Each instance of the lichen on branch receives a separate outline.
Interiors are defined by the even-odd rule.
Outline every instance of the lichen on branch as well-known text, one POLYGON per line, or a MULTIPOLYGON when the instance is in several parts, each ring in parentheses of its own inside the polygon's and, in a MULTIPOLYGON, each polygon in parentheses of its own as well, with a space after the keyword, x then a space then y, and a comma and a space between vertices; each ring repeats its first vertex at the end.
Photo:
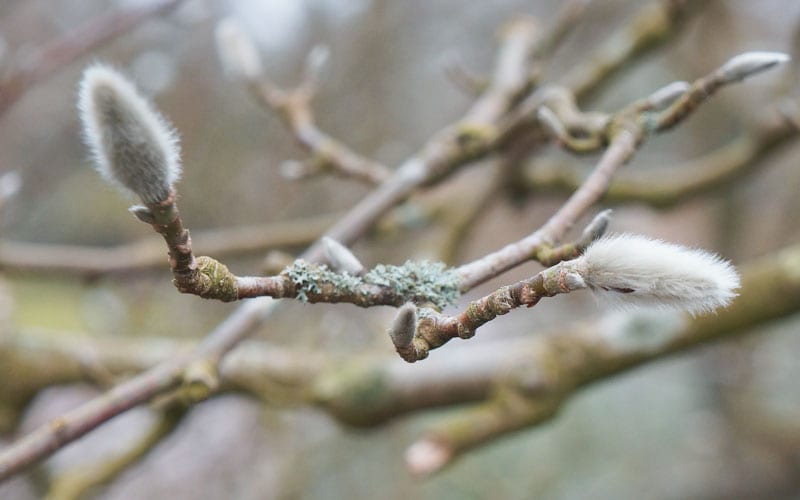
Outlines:
POLYGON ((309 263, 303 260, 298 260, 281 273, 288 277, 295 286, 295 297, 302 301, 309 302, 312 297, 324 294, 326 284, 334 288, 337 296, 349 294, 366 296, 377 287, 397 305, 407 302, 422 304, 429 304, 437 309, 441 309, 456 302, 460 295, 459 288, 459 276, 455 269, 451 268, 440 262, 420 261, 407 261, 402 265, 377 265, 363 276, 355 276, 345 272, 340 273, 332 271, 327 265, 309 263))

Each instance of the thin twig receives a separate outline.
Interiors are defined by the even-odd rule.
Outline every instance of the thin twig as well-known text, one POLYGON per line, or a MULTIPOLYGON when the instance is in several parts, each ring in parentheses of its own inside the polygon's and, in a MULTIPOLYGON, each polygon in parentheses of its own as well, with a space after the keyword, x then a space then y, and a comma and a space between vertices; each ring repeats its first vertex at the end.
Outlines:
MULTIPOLYGON (((766 164, 768 159, 786 145, 797 139, 798 129, 791 119, 782 117, 772 109, 759 123, 729 143, 709 153, 674 167, 621 172, 613 180, 603 200, 610 203, 640 201, 656 207, 669 207, 702 194, 720 189, 746 176, 760 166, 766 164)), ((526 187, 533 192, 548 191, 572 191, 578 187, 586 174, 584 169, 572 164, 550 164, 539 161, 531 161, 526 166, 524 176, 526 187)))
POLYGON ((586 99, 591 92, 596 92, 624 65, 629 66, 635 61, 662 44, 683 27, 692 14, 706 6, 709 0, 657 0, 645 5, 630 18, 624 25, 609 36, 579 63, 573 67, 561 81, 564 86, 572 90, 579 100, 586 99))
POLYGON ((58 39, 54 40, 37 52, 28 60, 24 61, 24 66, 18 68, 0 82, 0 116, 26 92, 35 85, 75 60, 133 29, 150 18, 165 14, 179 5, 184 0, 157 0, 140 7, 132 7, 100 15, 58 39))
POLYGON ((160 443, 175 430, 182 421, 187 409, 185 406, 172 405, 173 407, 160 410, 156 419, 139 439, 126 451, 116 456, 109 458, 104 458, 96 464, 79 466, 76 471, 66 471, 55 478, 51 483, 47 498, 53 500, 74 500, 82 498, 101 487, 109 484, 121 474, 142 460, 160 443))
POLYGON ((280 89, 264 75, 256 75, 248 82, 248 86, 261 105, 278 113, 299 143, 312 154, 310 172, 332 172, 370 184, 377 185, 389 178, 391 173, 389 168, 378 162, 360 155, 338 140, 320 130, 315 121, 311 103, 316 93, 318 68, 320 64, 321 47, 316 47, 307 57, 306 69, 303 79, 294 89, 280 89))
MULTIPOLYGON (((125 274, 147 270, 163 269, 165 259, 163 242, 152 236, 137 241, 109 248, 31 243, 14 241, 0 241, 0 268, 10 273, 40 273, 78 275, 92 277, 113 274, 125 274)), ((202 253, 228 257, 263 252, 270 249, 301 247, 314 241, 338 219, 338 215, 326 215, 258 225, 199 231, 192 236, 194 246, 202 253)))

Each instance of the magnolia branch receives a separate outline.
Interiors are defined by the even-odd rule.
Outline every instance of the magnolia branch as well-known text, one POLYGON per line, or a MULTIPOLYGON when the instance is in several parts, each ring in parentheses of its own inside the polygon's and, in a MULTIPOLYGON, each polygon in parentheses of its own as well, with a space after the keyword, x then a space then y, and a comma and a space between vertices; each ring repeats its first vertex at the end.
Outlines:
MULTIPOLYGON (((534 124, 538 101, 529 95, 535 86, 538 72, 529 67, 537 41, 528 22, 515 23, 505 32, 498 65, 491 83, 462 120, 442 130, 414 156, 408 159, 385 181, 328 231, 328 236, 345 245, 351 244, 391 208, 404 200, 418 187, 438 181, 458 167, 481 157, 497 148, 520 126, 534 124)), ((103 396, 77 408, 20 440, 0 454, 0 478, 6 478, 45 457, 116 415, 149 400, 155 395, 182 391, 190 402, 202 399, 218 389, 217 370, 228 370, 223 357, 267 318, 275 302, 263 298, 245 302, 225 321, 209 333, 208 337, 191 353, 175 356, 116 387, 103 396)), ((178 176, 173 173, 146 187, 145 205, 134 213, 142 219, 163 227, 158 229, 177 249, 173 259, 176 269, 191 271, 195 260, 185 247, 189 240, 180 222, 167 216, 175 208, 164 204, 178 176)), ((318 261, 324 256, 323 247, 319 242, 303 255, 308 262, 318 261)), ((594 80, 594 85, 622 65, 622 61, 636 52, 630 51, 618 58, 609 70, 594 80)), ((631 47, 641 47, 652 40, 646 27, 631 47)), ((658 24, 655 28, 662 38, 670 29, 658 24)), ((160 145, 152 149, 158 158, 160 145)), ((139 102, 137 108, 147 107, 139 102)))
MULTIPOLYGON (((669 85, 645 99, 636 101, 607 120, 596 132, 603 135, 597 142, 611 141, 608 148, 592 173, 576 191, 542 228, 526 238, 458 269, 458 291, 465 292, 477 285, 522 263, 551 248, 594 203, 606 193, 615 171, 629 160, 649 133, 666 130, 684 119, 715 90, 728 83, 738 81, 787 60, 783 54, 752 52, 735 57, 719 69, 691 85, 669 85)), ((344 274, 327 273, 323 267, 302 268, 294 266, 278 276, 264 277, 237 277, 215 259, 204 257, 194 260, 188 233, 182 226, 172 197, 162 202, 165 218, 174 217, 168 224, 155 223, 153 227, 165 237, 170 253, 170 261, 176 287, 182 292, 224 301, 264 296, 276 298, 299 298, 312 302, 348 302, 365 307, 376 305, 399 305, 410 300, 418 303, 433 302, 438 308, 449 303, 433 294, 416 294, 413 286, 404 284, 400 287, 377 286, 397 279, 392 272, 407 272, 428 283, 419 283, 417 288, 430 287, 438 281, 449 284, 453 279, 428 270, 404 270, 396 268, 366 281, 344 274)), ((559 108, 581 116, 570 104, 559 108)), ((507 79, 520 81, 522 76, 518 75, 507 79)), ((555 111, 548 121, 557 119, 555 111)), ((490 101, 484 101, 484 106, 489 109, 490 101)), ((153 223, 148 214, 144 219, 153 223)), ((149 207, 147 214, 156 209, 149 207)))
MULTIPOLYGON (((543 423, 580 389, 646 363, 710 342, 728 339, 736 334, 760 332, 754 327, 800 311, 800 281, 796 263, 800 262, 800 247, 794 246, 741 267, 743 279, 739 297, 730 307, 713 316, 691 318, 671 313, 613 314, 593 322, 568 325, 550 334, 540 333, 509 342, 470 346, 455 350, 435 364, 408 365, 395 358, 372 357, 367 360, 335 356, 321 352, 293 351, 263 342, 246 342, 220 364, 221 391, 241 391, 274 404, 289 394, 291 404, 304 403, 320 407, 342 422, 358 426, 376 426, 402 415, 438 407, 485 401, 481 406, 439 421, 408 453, 409 466, 418 473, 433 473, 470 449, 490 442, 508 433, 543 423), (382 380, 378 394, 374 385, 364 381, 382 380)), ((87 362, 97 363, 118 375, 162 364, 189 347, 186 343, 164 339, 112 340, 59 333, 48 337, 28 333, 6 336, 0 346, 0 358, 14 361, 2 364, 0 370, 18 366, 38 376, 30 380, 8 377, 4 390, 14 394, 27 393, 31 398, 39 389, 55 384, 87 380, 94 383, 91 373, 83 368, 87 362)), ((21 459, 17 446, 0 451, 0 468, 5 474, 12 461, 21 459)))
MULTIPOLYGON (((157 239, 144 238, 138 241, 109 248, 30 243, 6 240, 0 240, 0 268, 10 273, 44 273, 78 275, 92 277, 113 274, 128 274, 145 270, 162 269, 164 265, 164 244, 157 239)), ((257 253, 276 248, 293 248, 305 246, 318 239, 340 215, 336 214, 311 217, 259 225, 224 228, 194 232, 192 238, 194 246, 205 253, 229 257, 257 253)))

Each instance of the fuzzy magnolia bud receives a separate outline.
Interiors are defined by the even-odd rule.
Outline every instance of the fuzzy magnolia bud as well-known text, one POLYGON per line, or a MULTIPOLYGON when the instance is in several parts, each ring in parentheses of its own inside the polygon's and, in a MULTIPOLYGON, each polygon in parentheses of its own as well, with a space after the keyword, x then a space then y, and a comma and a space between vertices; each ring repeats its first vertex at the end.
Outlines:
POLYGON ((743 53, 732 58, 725 63, 720 69, 722 79, 726 82, 736 82, 771 68, 776 65, 785 63, 790 60, 790 56, 784 53, 779 52, 759 51, 752 51, 743 53))
POLYGON ((400 348, 408 346, 412 343, 416 331, 417 319, 417 310, 415 305, 409 302, 400 307, 394 320, 391 327, 388 332, 395 347, 400 348))
POLYGON ((727 306, 736 295, 735 291, 739 286, 739 277, 731 264, 717 256, 701 250, 692 249, 641 236, 622 234, 601 238, 588 247, 582 256, 565 264, 576 271, 591 290, 622 304, 638 304, 685 310, 693 315, 710 311, 727 306))
POLYGON ((218 22, 215 33, 218 56, 225 72, 229 77, 248 81, 260 78, 264 72, 260 54, 254 42, 239 22, 231 18, 218 22))
POLYGON ((325 236, 322 240, 323 247, 326 258, 332 269, 338 272, 346 272, 354 276, 362 275, 365 270, 364 266, 350 250, 337 241, 329 237, 325 236))
POLYGON ((93 155, 98 172, 109 181, 126 188, 138 195, 145 204, 159 204, 171 195, 174 184, 180 177, 179 148, 177 135, 172 127, 123 75, 108 66, 94 65, 84 71, 79 92, 79 110, 86 142, 93 155))

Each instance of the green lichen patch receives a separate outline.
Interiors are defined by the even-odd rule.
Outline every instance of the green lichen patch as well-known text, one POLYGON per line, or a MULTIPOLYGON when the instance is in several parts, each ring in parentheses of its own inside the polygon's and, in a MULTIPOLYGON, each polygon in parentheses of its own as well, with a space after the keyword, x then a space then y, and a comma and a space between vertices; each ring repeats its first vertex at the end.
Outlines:
POLYGON ((381 264, 369 271, 363 278, 346 273, 338 273, 331 270, 325 265, 314 264, 299 260, 284 270, 284 274, 291 279, 296 287, 296 298, 307 303, 310 294, 318 294, 322 292, 321 285, 330 284, 340 293, 367 293, 368 285, 383 287, 391 290, 396 295, 404 299, 419 304, 429 303, 439 309, 456 302, 459 296, 459 276, 455 268, 449 268, 442 263, 426 261, 408 261, 401 266, 381 264))
POLYGON ((379 264, 369 271, 364 278, 364 282, 390 288, 408 300, 418 303, 430 303, 439 308, 455 303, 460 296, 459 287, 460 278, 456 270, 440 262, 420 261, 409 261, 400 266, 379 264))
POLYGON ((348 293, 355 293, 364 282, 360 277, 354 276, 347 273, 338 273, 333 271, 323 264, 315 264, 309 263, 303 260, 297 260, 283 272, 293 281, 297 288, 297 299, 307 303, 309 294, 317 294, 321 292, 320 285, 328 283, 332 285, 338 290, 348 293))

